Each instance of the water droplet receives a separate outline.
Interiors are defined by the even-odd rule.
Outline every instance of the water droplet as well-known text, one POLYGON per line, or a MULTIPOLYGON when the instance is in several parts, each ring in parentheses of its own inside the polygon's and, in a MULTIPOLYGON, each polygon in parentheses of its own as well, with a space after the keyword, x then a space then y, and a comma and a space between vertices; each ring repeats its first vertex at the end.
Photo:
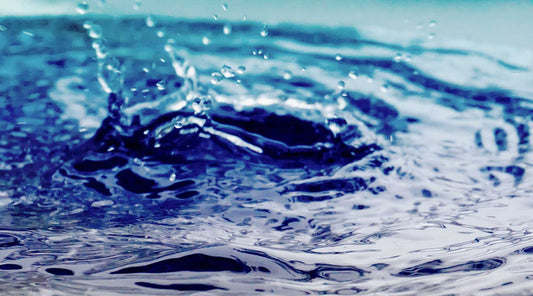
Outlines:
POLYGON ((99 207, 110 206, 114 204, 115 203, 111 200, 102 200, 100 201, 94 201, 91 205, 91 207, 99 207))
POLYGON ((158 30, 156 34, 159 38, 163 38, 165 35, 165 34, 164 30, 158 30))
POLYGON ((217 72, 213 72, 211 76, 211 82, 213 85, 217 85, 221 83, 221 82, 224 78, 224 77, 221 73, 217 72))
POLYGON ((264 26, 263 27, 260 33, 262 37, 266 37, 269 33, 267 26, 266 25, 264 26))
POLYGON ((235 74, 230 66, 226 65, 223 65, 221 68, 220 73, 226 78, 231 78, 235 76, 235 74))
POLYGON ((99 0, 99 6, 104 6, 106 4, 106 0, 99 0))
POLYGON ((431 40, 435 38, 436 34, 435 33, 431 33, 426 37, 430 40, 431 40))
POLYGON ((210 44, 211 41, 210 40, 207 36, 203 36, 205 37, 202 37, 202 43, 203 45, 207 45, 210 44))
POLYGON ((145 21, 147 26, 150 27, 150 28, 155 26, 156 24, 156 22, 154 16, 150 15, 147 16, 145 21))
POLYGON ((359 74, 359 69, 357 68, 355 68, 351 70, 348 74, 348 75, 351 79, 355 80, 357 79, 359 74))
POLYGON ((337 87, 340 91, 341 90, 345 88, 345 82, 341 80, 341 81, 338 82, 337 87))
POLYGON ((393 59, 394 59, 395 62, 400 62, 403 58, 403 54, 399 53, 396 53, 393 59))
POLYGON ((431 20, 428 25, 430 28, 435 27, 437 23, 435 20, 431 20))
POLYGON ((245 14, 242 19, 242 21, 246 21, 247 20, 247 16, 245 14))
POLYGON ((286 80, 288 80, 292 78, 292 73, 290 71, 287 71, 283 72, 283 78, 286 80))
POLYGON ((165 85, 166 84, 165 81, 162 80, 156 83, 156 85, 157 89, 161 91, 166 89, 165 85))
POLYGON ((92 27, 93 23, 93 22, 90 21, 86 21, 83 23, 83 27, 88 30, 89 29, 92 27))
POLYGON ((302 67, 301 70, 302 72, 306 72, 307 71, 306 67, 302 67))
POLYGON ((194 109, 195 114, 201 114, 210 109, 212 103, 209 97, 201 97, 193 100, 192 105, 193 111, 194 109))
POLYGON ((102 28, 98 25, 92 25, 90 29, 89 30, 89 37, 93 39, 100 39, 102 36, 102 28))
POLYGON ((335 56, 335 60, 339 61, 343 59, 343 58, 338 52, 335 56))
POLYGON ((388 86, 386 85, 382 85, 380 89, 381 92, 386 93, 388 92, 388 86))
POLYGON ((265 53, 263 56, 264 59, 267 60, 270 58, 270 54, 269 53, 265 53))
POLYGON ((246 67, 241 65, 241 67, 240 65, 237 69, 237 73, 239 74, 243 74, 246 70, 246 67))
POLYGON ((2 32, 7 30, 7 27, 6 27, 2 25, 0 25, 0 31, 2 32))
POLYGON ((134 2, 133 9, 135 10, 139 10, 141 6, 142 3, 141 0, 137 0, 134 2))
POLYGON ((232 29, 231 25, 227 24, 226 25, 225 24, 223 28, 223 32, 225 35, 229 35, 230 34, 232 29))
POLYGON ((82 1, 77 5, 76 10, 79 14, 83 15, 87 13, 89 9, 89 5, 86 1, 82 1))
POLYGON ((213 17, 213 18, 216 22, 219 18, 217 14, 214 14, 213 17))
POLYGON ((227 11, 228 9, 228 5, 225 3, 224 2, 221 6, 224 11, 227 11))
POLYGON ((169 181, 172 182, 174 182, 176 179, 176 175, 177 174, 173 173, 169 176, 169 181))
POLYGON ((148 73, 150 72, 150 69, 147 67, 143 67, 142 70, 143 72, 148 73))
POLYGON ((334 135, 336 135, 343 131, 346 128, 347 124, 346 120, 342 118, 334 117, 330 117, 325 120, 326 122, 325 121, 326 124, 334 135))
POLYGON ((155 147, 153 148, 160 148, 161 146, 162 145, 158 142, 155 142, 153 146, 155 147))

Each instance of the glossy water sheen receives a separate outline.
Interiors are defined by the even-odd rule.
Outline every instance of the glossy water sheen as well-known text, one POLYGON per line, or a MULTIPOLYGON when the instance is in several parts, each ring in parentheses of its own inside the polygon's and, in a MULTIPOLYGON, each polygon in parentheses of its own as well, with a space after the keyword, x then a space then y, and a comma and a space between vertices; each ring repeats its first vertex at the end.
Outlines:
POLYGON ((247 22, 231 24, 229 33, 222 23, 150 19, 151 26, 143 19, 95 19, 84 28, 80 19, 0 19, 0 118, 0 290, 3 295, 165 295, 173 294, 252 295, 360 294, 365 295, 527 295, 533 292, 532 178, 530 137, 533 91, 532 56, 524 52, 441 41, 420 36, 410 37, 314 27, 270 26, 247 22))

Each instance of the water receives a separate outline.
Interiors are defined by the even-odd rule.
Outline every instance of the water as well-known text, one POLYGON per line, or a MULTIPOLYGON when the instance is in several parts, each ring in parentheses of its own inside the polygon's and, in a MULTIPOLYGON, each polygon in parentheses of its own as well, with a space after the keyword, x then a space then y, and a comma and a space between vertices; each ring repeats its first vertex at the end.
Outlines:
POLYGON ((5 18, 0 20, 0 130, 0 289, 4 295, 151 295, 185 294, 212 295, 303 295, 307 294, 378 295, 529 295, 533 289, 533 243, 530 196, 532 192, 530 132, 533 104, 531 55, 523 51, 428 38, 426 34, 402 37, 391 33, 290 25, 267 26, 252 22, 184 21, 153 16, 116 18, 92 17, 86 22, 67 17, 5 18))

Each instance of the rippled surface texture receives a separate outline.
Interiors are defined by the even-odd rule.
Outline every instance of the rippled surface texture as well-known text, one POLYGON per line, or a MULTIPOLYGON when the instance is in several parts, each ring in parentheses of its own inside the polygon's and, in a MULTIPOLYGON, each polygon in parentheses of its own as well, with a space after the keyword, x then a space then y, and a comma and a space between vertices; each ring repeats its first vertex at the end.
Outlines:
POLYGON ((530 134, 533 103, 531 53, 391 34, 284 25, 268 27, 250 22, 229 24, 144 18, 98 18, 84 24, 78 19, 58 18, 0 19, 0 228, 0 290, 3 295, 167 295, 171 294, 234 295, 306 295, 310 294, 377 295, 529 295, 533 290, 532 184, 530 134))

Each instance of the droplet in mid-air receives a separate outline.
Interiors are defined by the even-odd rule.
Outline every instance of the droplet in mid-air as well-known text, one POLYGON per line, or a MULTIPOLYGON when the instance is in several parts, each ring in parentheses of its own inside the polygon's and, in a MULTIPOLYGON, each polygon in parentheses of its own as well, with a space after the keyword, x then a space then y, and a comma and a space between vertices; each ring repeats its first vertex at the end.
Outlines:
POLYGON ((133 7, 134 10, 139 10, 141 6, 142 2, 141 4, 141 0, 135 0, 133 7))
POLYGON ((237 73, 239 74, 243 74, 246 70, 246 67, 241 65, 241 67, 240 65, 237 69, 237 73))
POLYGON ((226 78, 231 78, 235 76, 235 74, 230 66, 226 65, 223 65, 221 68, 220 73, 226 78))
POLYGON ((286 71, 282 73, 284 74, 282 75, 285 80, 288 80, 292 78, 292 73, 290 71, 286 71))
POLYGON ((89 37, 93 39, 98 39, 102 37, 102 28, 98 25, 92 25, 89 29, 89 37))
POLYGON ((156 83, 156 85, 157 89, 161 91, 164 90, 165 90, 166 86, 165 88, 165 81, 162 80, 156 83))
POLYGON ((213 18, 216 22, 219 18, 217 14, 214 14, 213 17, 213 18))
POLYGON ((226 11, 228 10, 228 5, 225 3, 224 3, 221 5, 223 10, 226 11))
POLYGON ((211 41, 210 40, 207 36, 203 36, 202 39, 202 43, 203 45, 207 45, 210 44, 211 41))
POLYGON ((337 87, 339 90, 343 90, 345 87, 345 82, 341 80, 341 81, 338 82, 337 87))
POLYGON ((217 85, 221 83, 221 82, 224 78, 224 77, 221 73, 217 72, 213 72, 211 76, 211 82, 213 85, 217 85))
POLYGON ((335 60, 339 61, 343 59, 343 58, 338 52, 335 56, 335 60))
POLYGON ((263 27, 260 33, 262 37, 266 37, 269 33, 267 26, 266 25, 264 26, 263 27))
POLYGON ((210 98, 208 97, 201 97, 194 99, 192 103, 192 107, 196 115, 197 114, 201 114, 207 111, 211 108, 212 102, 210 98))
POLYGON ((156 24, 156 20, 155 22, 154 16, 150 15, 147 16, 145 21, 147 26, 150 27, 154 27, 156 24))
POLYGON ((159 38, 163 38, 165 35, 165 31, 163 30, 158 30, 156 34, 159 38))
POLYGON ((83 15, 87 13, 89 9, 89 5, 86 1, 82 1, 77 5, 76 10, 79 14, 83 15))
POLYGON ((225 24, 227 25, 224 25, 223 29, 223 33, 226 35, 229 35, 231 33, 232 29, 231 25, 229 24, 225 24))
POLYGON ((358 68, 355 68, 351 70, 348 74, 348 75, 351 79, 356 80, 358 78, 359 72, 358 68))
POLYGON ((430 40, 431 40, 435 38, 436 34, 435 33, 431 33, 426 37, 430 40))
POLYGON ((436 26, 437 22, 435 20, 431 20, 428 25, 430 28, 431 26, 431 28, 436 26))
MULTIPOLYGON (((83 24, 84 29, 88 29, 87 30, 91 28, 93 25, 94 24, 90 21, 85 21, 83 24)), ((0 29, 1 31, 1 27, 0 29)))

